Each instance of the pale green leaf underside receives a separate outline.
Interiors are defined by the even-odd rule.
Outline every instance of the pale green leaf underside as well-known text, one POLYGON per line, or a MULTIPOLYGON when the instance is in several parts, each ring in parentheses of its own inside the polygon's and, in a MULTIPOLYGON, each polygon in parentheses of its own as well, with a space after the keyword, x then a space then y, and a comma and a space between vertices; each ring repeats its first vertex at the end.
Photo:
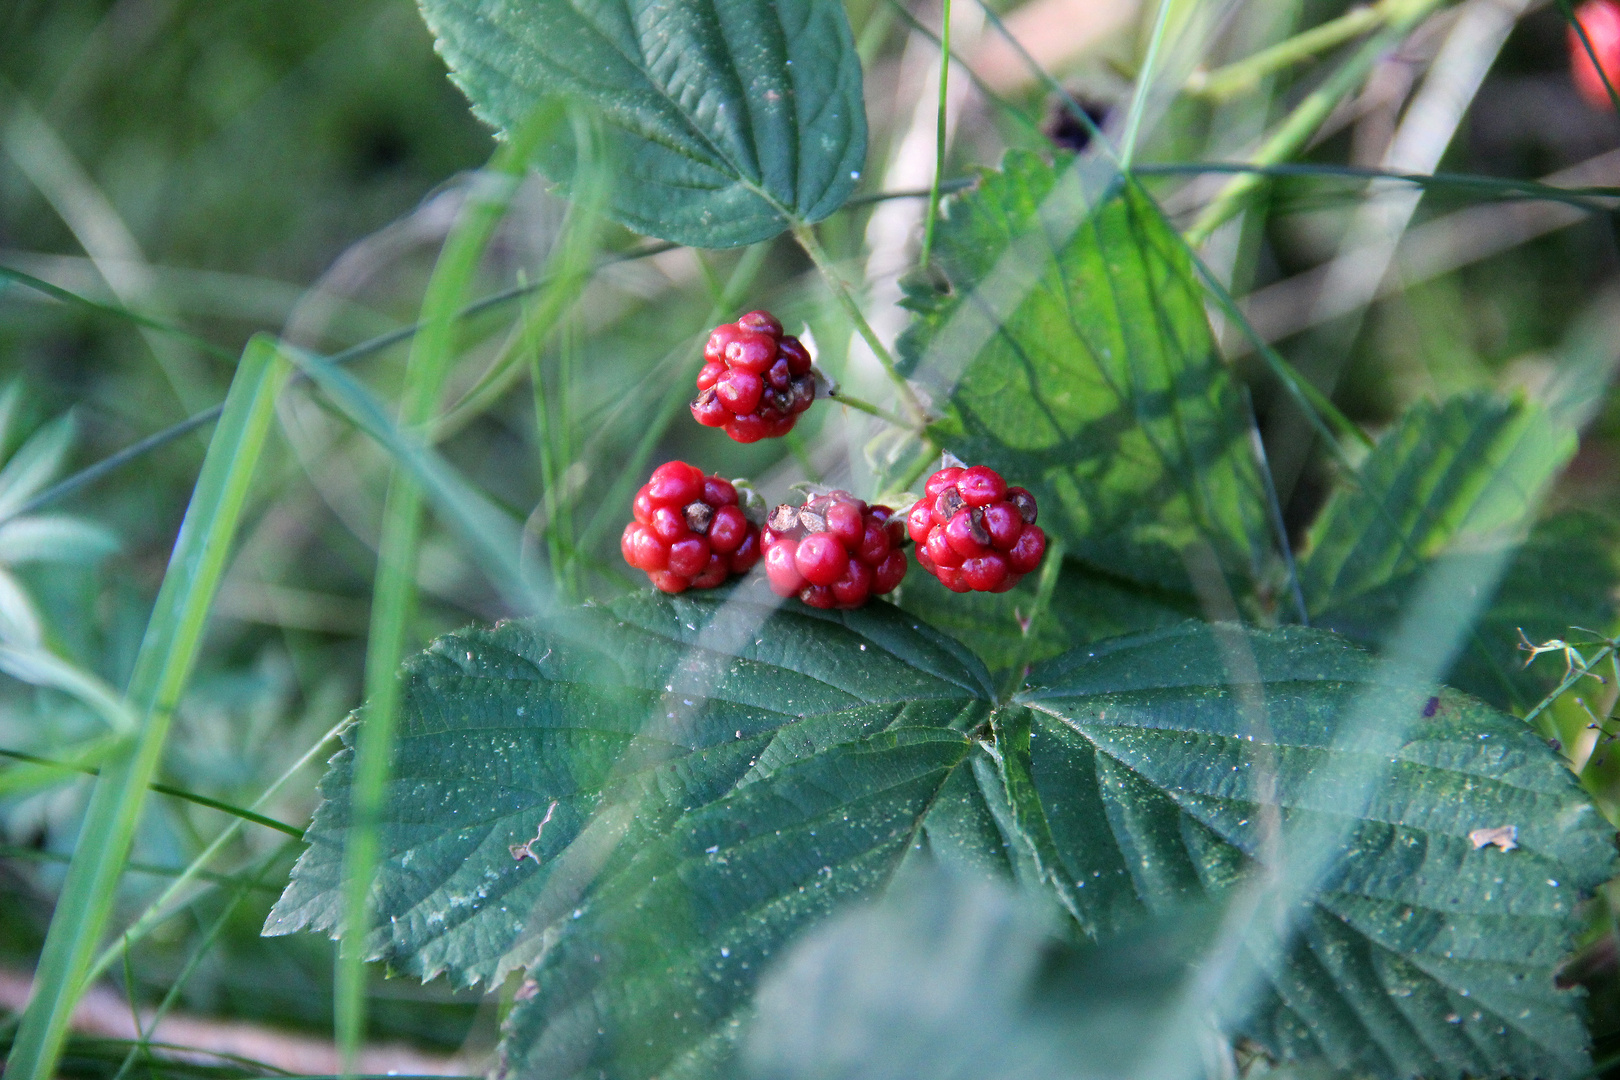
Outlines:
POLYGON ((906 301, 919 315, 901 341, 902 360, 937 397, 946 417, 932 428, 936 440, 966 461, 988 464, 1037 493, 1043 527, 1066 538, 1069 551, 1103 570, 1145 584, 1190 593, 1186 548, 1207 542, 1239 595, 1253 585, 1271 548, 1263 483, 1241 392, 1215 351, 1202 300, 1183 248, 1149 196, 1123 180, 1087 211, 1067 157, 1055 168, 1031 153, 1012 152, 999 171, 984 171, 975 189, 951 199, 934 247, 950 291, 914 288, 906 301), (961 328, 988 317, 996 323, 981 340, 961 328))
MULTIPOLYGON (((867 146, 860 65, 842 4, 835 0, 617 0, 588 4, 560 0, 421 0, 421 9, 455 80, 483 119, 505 132, 514 129, 548 95, 587 104, 604 122, 611 170, 610 212, 624 224, 647 235, 699 247, 730 247, 770 238, 793 223, 818 221, 842 205, 858 179, 867 146)), ((555 180, 571 183, 579 149, 569 136, 542 151, 539 166, 555 180)))
MULTIPOLYGON (((912 851, 982 874, 1031 882, 1096 933, 1239 879, 1255 858, 1259 805, 1242 762, 1258 752, 1277 758, 1284 815, 1346 813, 1311 801, 1305 778, 1344 766, 1327 747, 1343 707, 1371 675, 1366 655, 1327 633, 1227 631, 1258 656, 1269 727, 1248 741, 1211 630, 1197 623, 1077 649, 1037 670, 1019 703, 992 714, 984 671, 966 650, 886 604, 832 618, 793 604, 774 614, 743 601, 635 596, 550 630, 522 622, 446 637, 408 666, 406 703, 370 948, 399 969, 472 981, 527 966, 535 983, 510 1017, 503 1062, 514 1077, 710 1077, 729 1067, 759 975, 799 932, 848 899, 882 892, 912 851), (533 861, 512 857, 556 800, 533 861)), ((1243 1028, 1280 1052, 1352 1063, 1384 1076, 1515 1067, 1544 1076, 1569 1076, 1585 1058, 1575 999, 1552 990, 1551 971, 1567 942, 1573 901, 1612 870, 1606 830, 1551 753, 1511 719, 1450 692, 1390 755, 1401 763, 1376 790, 1303 930, 1243 1028), (1520 851, 1472 850, 1468 829, 1518 823, 1520 851)), ((347 749, 335 759, 305 855, 266 929, 334 928, 351 765, 347 749)))

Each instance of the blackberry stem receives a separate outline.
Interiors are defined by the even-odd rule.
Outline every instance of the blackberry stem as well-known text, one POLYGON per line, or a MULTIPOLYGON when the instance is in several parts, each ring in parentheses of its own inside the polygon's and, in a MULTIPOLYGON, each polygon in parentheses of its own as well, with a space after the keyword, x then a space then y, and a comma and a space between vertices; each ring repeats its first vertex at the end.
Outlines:
POLYGON ((868 414, 883 420, 895 426, 909 431, 914 429, 913 425, 891 412, 873 404, 839 391, 829 395, 828 400, 868 414))
POLYGON ((895 359, 868 322, 851 292, 850 287, 837 272, 810 225, 795 221, 792 227, 794 238, 811 259, 863 339, 871 349, 893 384, 911 421, 901 425, 921 434, 926 422, 926 413, 909 383, 899 371, 895 359))

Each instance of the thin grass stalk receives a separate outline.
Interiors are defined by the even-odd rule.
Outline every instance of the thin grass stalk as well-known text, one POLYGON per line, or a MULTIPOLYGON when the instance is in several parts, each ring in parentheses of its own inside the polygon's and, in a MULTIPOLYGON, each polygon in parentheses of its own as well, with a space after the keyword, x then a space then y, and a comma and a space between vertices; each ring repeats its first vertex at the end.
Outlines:
POLYGON ((923 240, 919 261, 921 266, 927 267, 930 262, 941 191, 941 183, 945 167, 947 136, 947 103, 949 71, 951 62, 950 34, 951 30, 951 0, 943 0, 936 122, 935 168, 930 188, 923 240))
POLYGON ((796 222, 792 229, 794 237, 815 265, 837 301, 850 318, 857 331, 879 361, 899 397, 904 411, 919 431, 925 424, 926 414, 912 387, 899 370, 893 355, 868 322, 849 286, 843 279, 816 237, 813 227, 796 222))
MULTIPOLYGON (((260 866, 250 875, 244 875, 236 882, 222 909, 171 983, 148 1023, 143 1026, 137 1011, 135 1018, 137 1039, 112 1080, 124 1080, 138 1057, 150 1056, 151 1037, 162 1020, 173 1007, 185 985, 224 929, 240 904, 261 882, 267 872, 285 852, 288 845, 284 844, 261 861, 260 866)), ((133 944, 126 937, 122 943, 126 959, 133 944)), ((126 991, 130 992, 132 983, 126 974, 126 991)), ((132 992, 130 1001, 132 1012, 135 1007, 132 992)))
POLYGON ((536 447, 542 487, 542 531, 553 581, 559 590, 563 589, 561 544, 556 524, 556 514, 561 492, 561 474, 557 462, 558 453, 554 433, 554 410, 547 387, 542 352, 537 349, 530 353, 531 385, 536 424, 536 447))
MULTIPOLYGON (((206 868, 244 826, 246 819, 238 818, 229 823, 203 850, 175 875, 174 879, 125 931, 120 940, 133 945, 139 943, 156 927, 178 912, 196 896, 180 898, 181 891, 194 880, 206 881, 211 885, 225 884, 234 878, 207 873, 206 868)), ((250 809, 256 809, 266 804, 283 785, 307 765, 350 721, 346 717, 320 737, 252 803, 250 809)), ((92 965, 86 978, 86 984, 93 982, 114 962, 121 944, 115 944, 105 948, 92 965)))
MULTIPOLYGON (((283 833, 295 839, 301 839, 304 830, 244 808, 173 786, 155 782, 148 785, 153 792, 177 798, 242 819, 283 833)), ((75 762, 62 761, 0 747, 0 756, 37 766, 49 772, 65 772, 95 776, 100 774, 100 768, 83 760, 75 762)))
POLYGON ((1120 147, 1119 166, 1122 171, 1128 171, 1132 164, 1145 114, 1146 105, 1151 89, 1170 16, 1173 0, 1160 0, 1143 62, 1138 74, 1129 105, 1120 147))
POLYGON ((20 1080, 45 1080, 54 1075, 71 1017, 86 984, 92 957, 102 937, 148 789, 157 768, 174 711, 191 672, 247 494, 273 418, 275 399, 290 371, 271 338, 255 336, 243 353, 184 519, 125 695, 141 719, 141 728, 103 770, 95 786, 36 971, 34 992, 8 1059, 7 1075, 20 1080))
MULTIPOLYGON (((1444 0, 1403 0, 1399 7, 1391 10, 1386 25, 1299 103, 1250 159, 1250 165, 1265 166, 1278 164, 1300 151, 1340 102, 1360 85, 1374 65, 1392 50, 1444 0)), ((1201 246, 1219 225, 1243 208, 1264 180, 1260 173, 1245 173, 1234 177, 1205 209, 1185 235, 1193 247, 1201 246)))
MULTIPOLYGON (((344 920, 334 987, 336 1035, 344 1074, 353 1073, 365 1027, 365 944, 369 927, 369 893, 380 851, 379 819, 391 765, 400 691, 397 671, 410 635, 416 607, 416 562, 422 524, 423 492, 413 474, 395 463, 386 494, 365 666, 367 717, 357 740, 353 794, 353 826, 344 853, 344 920)), ((405 371, 399 422, 406 430, 423 430, 436 415, 456 343, 457 316, 484 251, 519 186, 535 147, 554 129, 563 107, 547 102, 498 150, 472 190, 435 266, 424 296, 420 331, 415 335, 405 371)))

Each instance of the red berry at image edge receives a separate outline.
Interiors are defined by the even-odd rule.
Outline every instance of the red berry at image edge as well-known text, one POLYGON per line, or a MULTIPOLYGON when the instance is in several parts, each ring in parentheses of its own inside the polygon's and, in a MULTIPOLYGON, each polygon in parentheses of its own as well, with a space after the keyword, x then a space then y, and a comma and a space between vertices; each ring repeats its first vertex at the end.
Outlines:
POLYGON ((1574 26, 1568 27, 1567 36, 1572 76, 1579 92, 1586 101, 1598 108, 1612 109, 1612 101, 1604 81, 1606 75, 1610 85, 1620 88, 1620 4, 1613 0, 1589 0, 1574 11, 1576 20, 1584 31, 1601 68, 1601 75, 1574 26))
POLYGON ((646 572, 656 588, 668 593, 678 593, 690 588, 712 588, 751 569, 761 555, 760 529, 743 514, 734 485, 718 476, 707 476, 695 467, 677 460, 659 466, 633 499, 634 520, 626 526, 621 538, 621 552, 631 566, 646 572))
POLYGON ((812 498, 802 506, 777 505, 760 535, 769 587, 781 597, 795 596, 815 608, 855 609, 863 605, 871 596, 889 592, 901 583, 910 565, 901 547, 905 539, 903 520, 887 506, 870 506, 842 490, 812 498))
POLYGON ((697 378, 698 396, 690 405, 693 418, 706 427, 722 427, 733 440, 746 443, 787 434, 814 399, 816 390, 810 354, 797 337, 783 334, 781 323, 766 311, 746 313, 734 323, 720 325, 711 334, 704 352, 705 363, 697 378))
POLYGON ((986 466, 952 467, 937 471, 925 482, 925 495, 905 514, 907 532, 916 544, 918 562, 952 591, 1005 592, 1038 567, 1047 547, 1044 532, 1036 525, 1037 509, 1035 498, 1024 488, 1008 486, 1000 475, 986 466))

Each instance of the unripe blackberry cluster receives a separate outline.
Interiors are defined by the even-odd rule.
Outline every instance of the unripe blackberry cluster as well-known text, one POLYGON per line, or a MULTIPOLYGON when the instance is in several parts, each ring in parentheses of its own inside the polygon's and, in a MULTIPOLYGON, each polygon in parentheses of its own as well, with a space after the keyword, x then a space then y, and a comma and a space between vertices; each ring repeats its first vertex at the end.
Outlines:
POLYGON ((812 498, 800 508, 782 503, 770 515, 761 538, 770 588, 783 597, 796 595, 807 605, 823 609, 851 609, 861 607, 870 596, 889 592, 901 582, 909 566, 901 545, 905 539, 900 520, 888 506, 871 506, 840 490, 812 498))
POLYGON ((722 427, 731 438, 744 444, 787 434, 814 399, 816 391, 811 356, 797 337, 784 334, 781 323, 766 311, 746 313, 734 323, 718 326, 712 333, 704 350, 705 363, 697 379, 699 395, 691 404, 691 413, 702 426, 722 427))
POLYGON ((627 525, 621 537, 621 551, 628 564, 646 572, 657 589, 676 594, 690 588, 714 588, 732 575, 746 573, 758 561, 761 552, 759 528, 743 514, 735 486, 717 476, 705 476, 701 469, 674 460, 658 467, 638 492, 633 503, 634 521, 627 525))
MULTIPOLYGON (((947 455, 950 466, 928 478, 924 495, 903 518, 886 506, 871 506, 842 490, 812 497, 803 506, 779 505, 762 530, 743 513, 735 485, 677 460, 659 467, 634 498, 634 517, 620 538, 623 557, 665 592, 714 587, 752 567, 763 556, 771 590, 818 608, 853 609, 899 585, 910 566, 902 547, 909 532, 922 567, 953 591, 1005 592, 1040 564, 1046 549, 1034 497, 1024 488, 1009 488, 997 472, 985 466, 966 468, 947 455)), ((786 434, 815 399, 817 379, 808 350, 767 311, 754 311, 715 329, 708 340, 691 412, 701 425, 720 428, 743 444, 786 434)))
POLYGON ((1037 513, 1035 498, 1022 487, 1008 487, 1000 475, 984 465, 968 468, 948 467, 933 474, 925 484, 925 495, 907 512, 906 529, 916 543, 918 562, 952 591, 1005 592, 1038 566, 1045 552, 1045 533, 1035 524, 1037 513))

